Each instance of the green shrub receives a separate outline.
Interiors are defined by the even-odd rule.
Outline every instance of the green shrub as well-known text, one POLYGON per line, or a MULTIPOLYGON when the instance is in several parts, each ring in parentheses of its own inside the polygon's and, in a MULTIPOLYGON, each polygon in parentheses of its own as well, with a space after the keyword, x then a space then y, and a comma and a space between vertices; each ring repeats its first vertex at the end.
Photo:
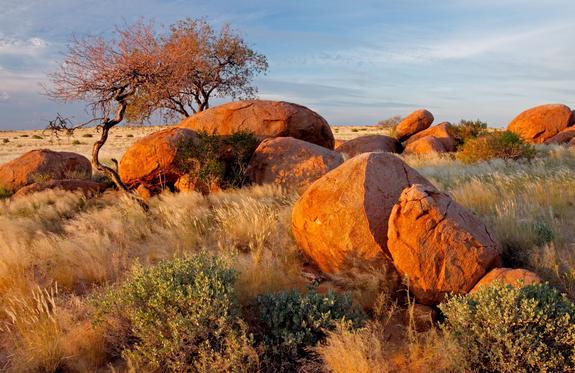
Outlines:
POLYGON ((78 140, 73 140, 72 143, 74 145, 78 145, 83 144, 78 140))
POLYGON ((7 138, 3 138, 2 141, 4 144, 5 144, 11 141, 7 138))
POLYGON ((132 134, 127 134, 126 137, 128 138, 132 138, 135 136, 132 134))
POLYGON ((198 143, 193 139, 179 143, 177 167, 179 171, 198 179, 201 183, 208 184, 214 183, 223 189, 241 187, 246 181, 246 172, 247 165, 259 143, 258 139, 252 134, 247 132, 239 132, 229 136, 210 135, 201 131, 198 135, 199 139, 198 143))
POLYGON ((462 348, 467 360, 476 371, 485 372, 566 372, 575 370, 575 306, 563 295, 547 284, 527 286, 519 289, 507 285, 495 284, 489 287, 484 287, 474 294, 465 296, 454 296, 439 307, 446 317, 446 323, 442 326, 447 334, 455 338, 462 348))
POLYGON ((461 120, 458 124, 452 125, 449 129, 450 134, 454 139, 457 147, 460 148, 466 141, 487 135, 489 133, 487 129, 488 127, 487 123, 477 120, 473 121, 469 120, 461 120))
POLYGON ((340 295, 330 292, 326 294, 318 294, 314 289, 304 294, 296 290, 262 295, 257 297, 255 307, 259 325, 259 331, 258 335, 259 349, 262 355, 262 364, 269 371, 294 371, 298 361, 306 356, 306 349, 315 345, 326 337, 326 332, 335 329, 338 324, 347 323, 350 328, 357 328, 362 324, 364 317, 363 312, 354 306, 349 295, 340 295))
POLYGON ((38 135, 34 135, 30 138, 35 139, 43 139, 43 137, 38 135))
POLYGON ((470 163, 498 158, 507 160, 530 159, 534 157, 536 152, 533 146, 524 142, 520 137, 513 133, 508 131, 503 131, 499 132, 493 132, 477 138, 467 140, 457 155, 459 159, 465 163, 470 163))
POLYGON ((257 356, 252 346, 252 339, 247 334, 243 323, 239 317, 239 308, 234 291, 235 271, 226 267, 222 261, 201 254, 189 259, 178 259, 163 262, 146 270, 140 268, 120 287, 110 291, 96 302, 98 320, 107 315, 126 320, 131 334, 122 340, 131 341, 122 347, 122 356, 143 370, 150 371, 206 372, 211 371, 253 371, 257 364, 257 356))
POLYGON ((92 134, 88 133, 84 134, 81 136, 84 138, 92 138, 93 136, 92 134))
POLYGON ((0 187, 0 200, 3 199, 9 198, 14 192, 10 190, 6 189, 0 187))

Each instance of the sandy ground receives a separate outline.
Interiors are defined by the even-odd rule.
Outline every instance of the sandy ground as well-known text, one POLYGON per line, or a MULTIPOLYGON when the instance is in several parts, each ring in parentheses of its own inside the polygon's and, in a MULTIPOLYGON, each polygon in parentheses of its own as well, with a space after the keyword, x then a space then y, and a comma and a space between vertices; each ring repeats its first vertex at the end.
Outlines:
MULTIPOLYGON (((0 131, 0 164, 5 163, 33 149, 45 148, 57 151, 69 151, 78 153, 90 158, 92 145, 99 135, 94 128, 78 129, 71 137, 62 134, 58 137, 53 136, 50 132, 41 130, 0 131)), ((112 158, 120 159, 128 147, 136 141, 149 134, 165 128, 165 126, 121 126, 111 130, 108 142, 101 151, 101 160, 106 161, 112 158)), ((374 134, 387 134, 389 130, 371 126, 333 126, 332 130, 336 139, 348 140, 356 137, 374 134)))

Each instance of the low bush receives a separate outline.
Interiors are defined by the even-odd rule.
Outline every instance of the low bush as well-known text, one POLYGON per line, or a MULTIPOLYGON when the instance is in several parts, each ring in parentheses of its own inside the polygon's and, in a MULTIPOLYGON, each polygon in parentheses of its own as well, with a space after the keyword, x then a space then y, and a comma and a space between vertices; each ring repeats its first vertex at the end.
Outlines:
POLYGON ((282 292, 260 295, 256 300, 255 308, 259 327, 257 333, 262 364, 267 371, 286 372, 295 371, 299 361, 308 356, 308 349, 324 340, 328 331, 335 330, 338 325, 344 325, 352 329, 359 327, 363 323, 364 315, 360 309, 353 306, 350 295, 340 295, 330 292, 326 294, 319 294, 313 289, 304 294, 296 290, 282 292))
POLYGON ((246 182, 246 172, 247 165, 259 143, 258 139, 252 134, 248 132, 239 132, 229 136, 210 135, 205 132, 199 132, 199 145, 193 140, 185 141, 179 144, 178 155, 178 169, 182 172, 191 176, 203 184, 215 184, 224 189, 240 187, 246 182))
POLYGON ((35 139, 43 139, 43 137, 38 135, 34 135, 30 138, 35 139))
POLYGON ((72 145, 78 145, 83 144, 78 140, 73 140, 72 143, 72 145))
POLYGON ((128 324, 129 335, 119 339, 127 342, 121 348, 121 354, 128 362, 142 370, 157 371, 201 372, 212 371, 253 371, 257 366, 257 355, 252 347, 252 343, 239 316, 239 307, 235 297, 234 284, 236 273, 225 266, 221 259, 210 258, 203 253, 188 259, 177 259, 163 262, 148 269, 137 268, 134 274, 121 286, 109 292, 96 301, 97 319, 105 321, 105 316, 125 320, 123 324, 128 324))
POLYGON ((463 145, 457 155, 458 158, 465 163, 471 163, 493 159, 497 158, 509 160, 526 159, 531 159, 535 156, 536 152, 533 146, 524 142, 520 137, 513 133, 508 131, 502 131, 500 132, 493 132, 476 138, 468 139, 463 145))
POLYGON ((485 372, 564 372, 575 370, 575 307, 566 297, 547 284, 526 286, 520 289, 497 283, 489 287, 485 287, 471 295, 453 297, 439 307, 447 318, 443 327, 446 333, 458 342, 467 360, 476 371, 485 372))
POLYGON ((0 200, 3 199, 9 198, 14 192, 11 190, 10 190, 3 188, 0 187, 0 200))
POLYGON ((84 138, 92 138, 93 136, 92 134, 88 133, 84 134, 81 136, 84 138))
POLYGON ((459 149, 466 141, 473 139, 486 135, 489 133, 487 129, 488 127, 487 123, 477 120, 473 121, 469 120, 462 120, 457 124, 455 124, 450 127, 449 131, 452 137, 455 139, 456 145, 459 149))

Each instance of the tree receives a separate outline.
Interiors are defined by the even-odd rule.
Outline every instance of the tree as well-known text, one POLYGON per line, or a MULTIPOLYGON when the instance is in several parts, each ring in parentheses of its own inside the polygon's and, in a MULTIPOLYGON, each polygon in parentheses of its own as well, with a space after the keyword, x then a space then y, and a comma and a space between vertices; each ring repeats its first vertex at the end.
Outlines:
POLYGON ((93 145, 92 162, 94 168, 109 175, 119 188, 127 191, 127 187, 122 182, 116 170, 99 162, 99 151, 107 141, 109 130, 123 121, 130 98, 139 95, 148 95, 160 80, 164 79, 168 72, 160 58, 161 47, 153 30, 153 24, 140 21, 135 24, 116 29, 110 41, 100 37, 90 37, 83 39, 74 39, 70 45, 62 63, 57 71, 49 75, 52 86, 45 91, 52 98, 66 102, 79 101, 86 101, 94 116, 92 120, 72 127, 69 121, 60 119, 50 122, 49 128, 56 131, 64 129, 70 131, 98 121, 97 127, 101 132, 101 138, 93 145))
POLYGON ((132 109, 129 114, 132 120, 147 120, 155 110, 162 110, 165 116, 173 118, 179 116, 186 117, 209 108, 209 100, 213 97, 250 98, 255 96, 257 89, 252 83, 254 76, 267 70, 268 66, 265 56, 254 51, 248 46, 239 34, 232 30, 229 25, 224 25, 218 32, 203 19, 194 19, 188 18, 171 26, 166 34, 162 36, 160 42, 162 46, 161 61, 169 71, 165 80, 159 81, 154 90, 148 95, 142 92, 136 96, 132 102, 132 109))

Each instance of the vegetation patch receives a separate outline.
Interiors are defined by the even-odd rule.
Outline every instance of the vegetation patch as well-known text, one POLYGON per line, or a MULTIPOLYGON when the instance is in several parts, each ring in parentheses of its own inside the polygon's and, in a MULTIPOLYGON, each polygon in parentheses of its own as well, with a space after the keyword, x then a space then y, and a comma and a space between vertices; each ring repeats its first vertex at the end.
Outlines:
POLYGON ((526 143, 517 135, 508 131, 499 131, 486 134, 476 138, 468 138, 463 145, 457 155, 458 159, 465 163, 471 163, 493 159, 497 158, 506 160, 531 159, 535 156, 536 152, 535 148, 531 145, 526 143))

